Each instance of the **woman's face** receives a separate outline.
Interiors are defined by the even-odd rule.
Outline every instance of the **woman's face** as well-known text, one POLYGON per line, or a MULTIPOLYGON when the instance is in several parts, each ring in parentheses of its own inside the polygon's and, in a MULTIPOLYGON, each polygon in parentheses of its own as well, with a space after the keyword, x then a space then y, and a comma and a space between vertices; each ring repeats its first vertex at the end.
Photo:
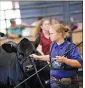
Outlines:
POLYGON ((50 26, 50 21, 49 20, 45 20, 42 25, 42 27, 41 25, 42 30, 48 31, 50 26))
POLYGON ((53 42, 57 42, 61 37, 61 33, 57 33, 52 27, 50 27, 49 32, 50 36, 50 40, 53 42))

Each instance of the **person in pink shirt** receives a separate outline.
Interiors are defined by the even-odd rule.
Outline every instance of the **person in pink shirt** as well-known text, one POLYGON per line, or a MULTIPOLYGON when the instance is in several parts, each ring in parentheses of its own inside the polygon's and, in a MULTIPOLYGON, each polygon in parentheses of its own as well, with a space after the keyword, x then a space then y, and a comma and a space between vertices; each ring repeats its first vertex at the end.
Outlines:
MULTIPOLYGON (((41 55, 48 55, 50 50, 51 40, 49 38, 49 33, 50 23, 50 19, 46 18, 44 18, 41 20, 40 21, 36 28, 35 37, 37 39, 39 35, 39 37, 40 41, 39 39, 40 42, 37 48, 36 49, 37 51, 41 53, 41 55)), ((44 82, 49 79, 50 79, 49 67, 45 68, 41 73, 41 77, 44 78, 44 82), (44 74, 46 75, 43 75, 44 74)), ((42 61, 42 65, 44 66, 48 63, 46 61, 42 61)), ((45 88, 50 88, 49 85, 46 85, 45 88)))

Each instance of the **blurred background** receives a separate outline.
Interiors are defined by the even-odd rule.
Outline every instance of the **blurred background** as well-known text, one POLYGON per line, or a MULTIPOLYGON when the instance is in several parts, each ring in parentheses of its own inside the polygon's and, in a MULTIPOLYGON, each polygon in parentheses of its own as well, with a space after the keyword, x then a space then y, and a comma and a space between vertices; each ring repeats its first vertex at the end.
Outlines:
MULTIPOLYGON (((48 17, 52 20, 54 18, 55 18, 62 23, 71 27, 72 27, 73 24, 75 24, 79 27, 77 29, 72 32, 71 41, 76 44, 80 43, 83 39, 82 35, 83 29, 83 1, 21 1, 15 0, 17 1, 0 1, 0 32, 5 33, 3 34, 7 34, 7 28, 9 28, 11 24, 10 23, 10 19, 13 18, 15 19, 17 24, 25 23, 29 25, 23 30, 22 35, 23 36, 29 36, 27 37, 31 36, 32 27, 34 22, 36 22, 38 17, 48 17)), ((81 55, 82 57, 82 50, 83 46, 81 44, 78 48, 81 55)), ((0 39, 0 43, 2 40, 3 39, 0 39)))
MULTIPOLYGON (((54 18, 55 18, 59 21, 71 27, 73 24, 77 24, 78 26, 78 28, 74 31, 72 33, 72 37, 71 35, 72 42, 74 42, 76 44, 81 42, 82 40, 82 28, 83 18, 82 20, 83 16, 83 1, 19 1, 15 0, 17 1, 0 1, 0 32, 7 34, 7 30, 6 29, 10 27, 11 23, 10 25, 10 19, 14 18, 15 19, 17 24, 25 23, 29 25, 29 26, 24 29, 22 33, 23 36, 31 36, 31 34, 32 28, 31 28, 33 23, 36 22, 38 17, 48 17, 52 20, 54 18)), ((83 47, 79 46, 79 50, 82 56, 82 48, 83 47)))

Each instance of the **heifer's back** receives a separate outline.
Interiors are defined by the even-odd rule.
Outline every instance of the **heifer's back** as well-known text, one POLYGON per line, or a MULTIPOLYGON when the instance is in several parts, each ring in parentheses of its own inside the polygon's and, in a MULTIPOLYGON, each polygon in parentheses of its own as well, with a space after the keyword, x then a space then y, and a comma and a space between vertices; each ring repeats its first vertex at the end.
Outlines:
MULTIPOLYGON (((11 70, 14 71, 15 69, 14 70, 15 66, 14 68, 15 64, 14 66, 15 62, 15 54, 13 53, 10 54, 5 52, 2 48, 1 46, 0 49, 0 88, 4 88, 7 87, 5 88, 9 87, 10 88, 9 85, 10 85, 9 81, 11 80, 11 85, 14 85, 14 81, 12 80, 10 76, 11 76, 10 72, 11 70)), ((14 77, 13 75, 12 79, 14 77)))

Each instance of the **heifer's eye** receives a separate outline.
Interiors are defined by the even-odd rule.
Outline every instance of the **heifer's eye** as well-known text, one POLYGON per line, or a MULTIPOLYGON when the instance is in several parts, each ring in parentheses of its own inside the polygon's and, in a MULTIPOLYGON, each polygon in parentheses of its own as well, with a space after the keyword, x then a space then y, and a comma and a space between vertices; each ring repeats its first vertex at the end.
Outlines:
POLYGON ((19 53, 18 56, 19 61, 20 60, 24 58, 24 54, 23 53, 19 53))

